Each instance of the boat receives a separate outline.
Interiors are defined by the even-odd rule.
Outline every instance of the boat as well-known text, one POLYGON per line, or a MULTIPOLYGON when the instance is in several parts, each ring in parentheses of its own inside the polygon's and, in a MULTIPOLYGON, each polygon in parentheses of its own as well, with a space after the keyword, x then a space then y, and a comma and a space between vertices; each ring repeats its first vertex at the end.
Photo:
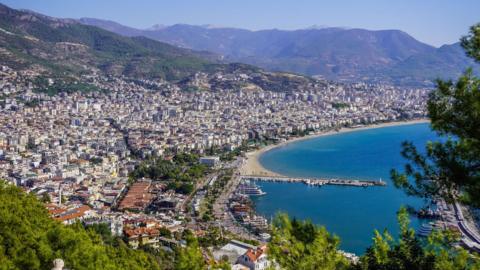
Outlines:
POLYGON ((251 196, 261 196, 266 194, 266 192, 263 192, 258 186, 253 183, 249 182, 251 181, 243 180, 239 185, 237 189, 237 191, 239 194, 251 196))
POLYGON ((422 237, 427 237, 433 230, 433 226, 430 222, 429 224, 422 224, 420 228, 418 229, 417 234, 418 235, 422 237))

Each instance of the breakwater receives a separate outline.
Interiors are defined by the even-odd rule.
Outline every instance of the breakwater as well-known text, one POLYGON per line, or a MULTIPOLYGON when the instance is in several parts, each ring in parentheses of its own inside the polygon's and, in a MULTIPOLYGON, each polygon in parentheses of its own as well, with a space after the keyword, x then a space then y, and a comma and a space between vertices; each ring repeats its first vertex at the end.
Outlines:
POLYGON ((327 178, 298 178, 294 177, 272 176, 243 175, 242 178, 243 180, 254 181, 280 182, 295 183, 303 183, 310 186, 336 185, 341 186, 367 187, 378 186, 386 186, 385 182, 381 180, 365 180, 349 179, 327 178))

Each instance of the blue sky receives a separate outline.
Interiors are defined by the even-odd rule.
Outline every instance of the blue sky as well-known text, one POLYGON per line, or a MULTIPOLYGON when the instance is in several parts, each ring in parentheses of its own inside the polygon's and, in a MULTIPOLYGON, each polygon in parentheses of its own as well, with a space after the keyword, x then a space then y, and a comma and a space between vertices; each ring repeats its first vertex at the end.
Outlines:
POLYGON ((199 25, 204 24, 244 28, 255 30, 276 28, 281 29, 294 29, 305 28, 313 25, 364 28, 373 30, 386 29, 401 29, 419 40, 435 46, 457 42, 460 37, 468 32, 469 26, 480 21, 480 0, 331 0, 327 1, 319 0, 0 0, 0 2, 14 8, 25 8, 55 17, 65 17, 72 18, 89 17, 107 19, 138 28, 146 28, 155 24, 162 24, 169 25, 179 23, 183 23, 199 25))

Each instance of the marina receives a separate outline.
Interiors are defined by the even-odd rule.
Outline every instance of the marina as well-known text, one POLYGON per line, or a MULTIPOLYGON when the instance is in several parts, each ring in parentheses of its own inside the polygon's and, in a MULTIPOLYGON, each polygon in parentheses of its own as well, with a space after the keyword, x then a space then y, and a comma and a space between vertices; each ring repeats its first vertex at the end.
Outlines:
MULTIPOLYGON (((341 238, 340 249, 360 255, 371 245, 372 235, 375 229, 380 230, 386 229, 393 235, 398 235, 399 231, 396 214, 402 205, 409 205, 419 210, 426 206, 422 200, 406 195, 402 190, 396 189, 390 179, 390 170, 394 168, 401 171, 405 163, 401 155, 401 143, 407 138, 421 149, 427 141, 436 139, 435 134, 431 132, 427 123, 390 127, 386 127, 329 135, 296 142, 269 150, 258 157, 259 163, 275 175, 262 175, 262 173, 242 173, 243 177, 256 176, 277 179, 277 181, 256 181, 257 185, 267 194, 263 196, 251 196, 256 212, 265 217, 275 216, 279 211, 301 220, 309 219, 316 224, 323 226, 341 238), (347 186, 331 184, 315 187, 311 186, 297 179, 376 180, 382 179, 386 185, 382 186, 347 186), (288 178, 298 180, 290 183, 288 178)), ((411 227, 416 230, 429 220, 420 218, 416 215, 411 215, 411 227)))
POLYGON ((241 179, 248 181, 260 181, 275 182, 298 183, 303 183, 309 186, 314 186, 335 185, 342 186, 365 187, 382 186, 386 186, 386 182, 382 181, 381 179, 376 181, 374 180, 365 180, 349 179, 327 178, 301 178, 278 176, 266 176, 248 175, 244 175, 241 179))

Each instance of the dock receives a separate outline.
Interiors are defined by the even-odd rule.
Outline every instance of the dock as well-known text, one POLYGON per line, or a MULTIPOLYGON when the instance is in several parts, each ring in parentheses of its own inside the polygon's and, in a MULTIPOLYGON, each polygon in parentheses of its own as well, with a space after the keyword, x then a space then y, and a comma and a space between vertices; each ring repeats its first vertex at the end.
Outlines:
POLYGON ((295 183, 303 183, 310 186, 338 185, 341 186, 367 187, 380 186, 386 186, 386 182, 379 180, 367 180, 349 179, 327 178, 301 178, 278 176, 269 176, 247 175, 240 176, 243 180, 256 181, 278 182, 295 183))

